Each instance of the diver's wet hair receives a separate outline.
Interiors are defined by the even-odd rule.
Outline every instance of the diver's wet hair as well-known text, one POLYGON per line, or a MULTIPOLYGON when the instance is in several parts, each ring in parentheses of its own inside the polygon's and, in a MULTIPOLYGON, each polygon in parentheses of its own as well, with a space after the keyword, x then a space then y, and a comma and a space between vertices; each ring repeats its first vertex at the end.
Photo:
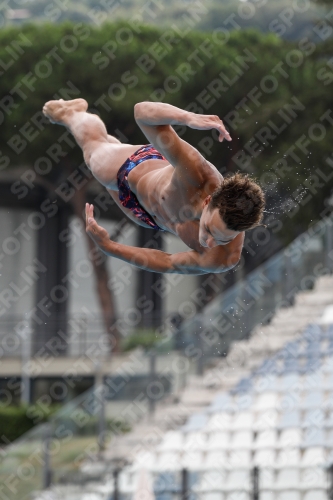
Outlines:
POLYGON ((222 184, 213 194, 209 206, 210 209, 218 208, 221 217, 225 223, 228 229, 236 231, 244 231, 256 227, 261 223, 265 206, 265 196, 260 186, 246 174, 236 173, 224 179, 222 184))

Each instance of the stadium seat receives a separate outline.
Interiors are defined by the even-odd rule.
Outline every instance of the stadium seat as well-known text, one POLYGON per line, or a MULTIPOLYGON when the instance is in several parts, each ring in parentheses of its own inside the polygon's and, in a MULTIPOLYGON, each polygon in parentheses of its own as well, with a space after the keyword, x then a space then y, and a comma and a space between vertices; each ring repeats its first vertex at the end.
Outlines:
POLYGON ((203 456, 202 452, 192 451, 184 451, 184 452, 181 459, 181 468, 187 469, 190 471, 199 471, 203 470, 203 456))
POLYGON ((158 449, 160 451, 168 451, 181 450, 183 446, 183 444, 184 436, 182 432, 178 431, 170 431, 166 433, 162 442, 159 446, 158 449))
POLYGON ((264 376, 268 374, 278 374, 277 359, 276 357, 271 357, 273 358, 266 359, 258 369, 256 370, 255 375, 260 376, 264 376))
POLYGON ((301 458, 301 453, 298 447, 296 448, 287 448, 280 451, 277 456, 276 467, 279 468, 291 467, 296 466, 297 468, 300 464, 301 458))
POLYGON ((207 431, 222 430, 226 431, 227 430, 231 427, 231 420, 232 422, 231 414, 226 412, 217 412, 213 414, 212 414, 208 421, 207 425, 205 426, 205 430, 207 431))
POLYGON ((137 470, 142 468, 143 466, 149 470, 153 470, 157 460, 156 453, 150 452, 143 452, 136 455, 136 459, 132 466, 134 470, 137 470))
POLYGON ((231 393, 234 394, 242 393, 247 392, 252 390, 253 382, 253 381, 251 378, 247 377, 248 378, 241 379, 236 386, 236 387, 231 390, 231 393))
POLYGON ((323 390, 328 390, 331 392, 333 392, 333 372, 331 373, 323 374, 325 375, 323 378, 324 382, 323 383, 323 390))
POLYGON ((302 496, 301 492, 297 491, 281 491, 276 495, 275 500, 302 500, 302 496))
POLYGON ((279 490, 294 489, 299 489, 300 483, 300 469, 296 468, 288 467, 289 468, 284 468, 277 471, 277 475, 275 485, 275 489, 279 490))
POLYGON ((240 468, 245 467, 243 468, 248 468, 252 467, 252 456, 250 451, 246 450, 237 450, 229 452, 229 455, 227 463, 228 463, 229 467, 234 468, 240 468))
POLYGON ((246 430, 242 431, 239 431, 234 433, 231 440, 230 445, 230 449, 251 449, 253 445, 253 434, 252 430, 246 430))
POLYGON ((258 412, 263 411, 270 409, 274 409, 278 406, 279 400, 278 393, 274 392, 268 392, 258 396, 254 406, 256 411, 258 412))
POLYGON ((318 408, 310 410, 307 411, 303 417, 302 426, 303 428, 312 427, 316 427, 320 428, 324 427, 325 419, 325 413, 319 406, 318 408))
POLYGON ((128 469, 126 468, 121 471, 121 472, 118 477, 118 487, 120 492, 124 494, 130 494, 134 492, 134 485, 135 487, 134 480, 134 475, 130 473, 128 469))
POLYGON ((292 410, 294 411, 284 413, 281 415, 280 420, 278 424, 278 428, 282 429, 293 428, 291 427, 298 428, 301 424, 300 412, 297 410, 292 410))
POLYGON ((236 414, 239 412, 243 412, 249 410, 252 406, 254 397, 254 393, 250 392, 251 393, 240 393, 235 395, 233 400, 234 410, 236 414))
POLYGON ((267 431, 259 432, 256 439, 254 443, 254 449, 261 449, 268 448, 272 449, 276 448, 277 443, 277 439, 276 430, 265 430, 267 431))
MULTIPOLYGON (((331 410, 328 415, 324 422, 324 427, 326 427, 328 429, 333 429, 333 413, 331 410)), ((331 439, 332 445, 333 443, 333 437, 332 435, 329 431, 329 436, 332 436, 331 439)))
POLYGON ((256 393, 272 392, 276 392, 278 384, 277 383, 278 379, 276 375, 274 374, 270 374, 266 376, 259 376, 255 378, 253 388, 256 393))
POLYGON ((227 453, 224 451, 210 451, 212 452, 207 452, 206 457, 203 462, 203 469, 210 470, 214 470, 216 469, 221 470, 226 467, 227 463, 227 453))
POLYGON ((179 478, 176 473, 170 472, 165 472, 165 471, 158 474, 155 479, 154 484, 154 491, 157 495, 156 494, 156 499, 163 500, 172 500, 174 492, 178 492, 179 488, 179 478))
POLYGON ((174 452, 165 452, 161 453, 154 467, 154 470, 163 472, 164 471, 173 471, 180 470, 181 468, 181 458, 180 453, 174 452))
POLYGON ((313 489, 326 489, 328 486, 328 479, 327 470, 324 469, 324 467, 317 467, 311 466, 313 467, 306 468, 301 471, 301 486, 303 490, 307 491, 313 489))
POLYGON ((185 435, 183 443, 183 449, 187 451, 202 450, 202 451, 206 449, 207 445, 207 434, 203 432, 192 432, 185 434, 185 435))
POLYGON ((257 413, 256 416, 253 427, 256 431, 262 431, 274 428, 276 428, 279 418, 279 414, 277 410, 273 409, 269 409, 257 413))
MULTIPOLYGON (((272 468, 268 468, 263 465, 259 470, 259 486, 260 492, 262 492, 262 490, 272 490, 275 484, 276 480, 276 474, 274 469, 272 468)), ((260 499, 261 497, 262 493, 260 493, 260 499)))
POLYGON ((315 390, 324 386, 325 381, 325 377, 321 371, 317 371, 317 372, 309 374, 305 374, 303 380, 303 390, 307 391, 308 392, 315 390))
POLYGON ((315 427, 305 428, 303 438, 302 447, 306 448, 309 447, 318 447, 325 446, 326 442, 325 439, 325 435, 323 429, 320 429, 315 427))
POLYGON ((187 423, 182 427, 182 431, 185 432, 189 432, 198 430, 205 426, 209 418, 209 417, 208 413, 196 413, 190 417, 187 423))
POLYGON ((288 391, 293 390, 293 388, 299 384, 299 377, 298 373, 290 373, 292 374, 287 374, 279 376, 279 391, 288 391))
POLYGON ((198 500, 225 500, 225 496, 223 493, 219 492, 208 492, 206 493, 202 493, 198 495, 198 500))
POLYGON ((324 403, 323 392, 319 390, 319 388, 318 387, 317 391, 313 391, 305 393, 305 396, 301 405, 302 409, 320 408, 323 404, 324 403))
POLYGON ((208 413, 214 413, 218 411, 223 411, 227 409, 231 402, 231 398, 229 394, 225 392, 224 393, 218 394, 213 401, 211 405, 207 408, 208 413))
POLYGON ((200 479, 197 485, 195 485, 194 490, 197 492, 204 492, 223 491, 226 483, 228 474, 226 470, 222 469, 218 469, 220 470, 215 470, 207 472, 200 473, 200 479))
POLYGON ((284 430, 281 432, 280 439, 279 439, 277 447, 280 448, 287 448, 287 447, 291 448, 297 446, 299 446, 302 440, 302 433, 301 429, 297 428, 291 428, 284 430))
POLYGON ((241 412, 235 415, 235 417, 232 422, 232 429, 235 430, 241 430, 252 429, 253 427, 253 423, 254 417, 253 413, 248 411, 249 412, 241 412))
POLYGON ((251 494, 247 492, 240 490, 241 491, 236 491, 229 493, 225 495, 225 500, 251 500, 251 494))
POLYGON ((324 448, 322 447, 312 447, 314 448, 309 448, 305 450, 304 449, 304 453, 302 457, 301 464, 302 467, 308 467, 312 466, 312 467, 321 465, 325 465, 326 461, 326 452, 324 448))
POLYGON ((303 500, 327 500, 328 497, 326 492, 321 490, 313 490, 305 492, 303 500))
POLYGON ((228 475, 226 483, 224 487, 226 491, 243 491, 250 492, 252 489, 251 477, 250 470, 241 469, 237 470, 231 470, 228 475))
POLYGON ((230 433, 228 432, 218 431, 216 432, 211 432, 208 437, 207 444, 207 451, 218 450, 223 450, 228 449, 230 442, 230 433))
POLYGON ((276 463, 276 453, 275 449, 263 449, 265 450, 260 450, 255 452, 253 459, 254 466, 255 465, 259 467, 273 467, 276 463))
POLYGON ((260 492, 260 500, 275 500, 276 494, 271 491, 264 491, 260 492))

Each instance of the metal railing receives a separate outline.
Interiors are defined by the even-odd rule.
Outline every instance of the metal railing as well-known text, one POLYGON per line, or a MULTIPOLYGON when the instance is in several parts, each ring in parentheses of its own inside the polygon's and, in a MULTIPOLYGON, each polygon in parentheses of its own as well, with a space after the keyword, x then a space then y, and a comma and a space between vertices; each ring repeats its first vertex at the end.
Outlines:
MULTIPOLYGON (((123 379, 115 381, 112 377, 100 375, 96 378, 94 387, 65 405, 44 424, 40 424, 12 443, 0 450, 0 498, 7 500, 26 500, 34 498, 34 492, 62 484, 84 482, 87 475, 84 469, 85 462, 89 462, 92 457, 96 457, 122 434, 129 431, 135 424, 143 419, 151 419, 157 406, 169 396, 176 398, 184 388, 187 377, 192 368, 187 359, 179 354, 160 355, 153 352, 136 352, 135 367, 133 363, 123 369, 123 379), (133 369, 142 376, 141 386, 128 384, 129 377, 133 369), (122 382, 127 382, 126 394, 116 399, 117 387, 123 387, 122 382)), ((39 405, 30 411, 32 417, 39 418, 39 405)), ((98 472, 99 479, 109 468, 106 463, 104 469, 98 472)), ((6 439, 5 430, 0 428, 0 437, 6 439)))
POLYGON ((206 359, 213 356, 226 355, 233 341, 248 338, 256 325, 269 323, 278 308, 292 305, 297 292, 313 288, 318 277, 333 273, 333 214, 313 225, 308 231, 294 240, 291 244, 271 258, 240 281, 218 296, 204 308, 201 314, 189 318, 183 322, 180 332, 184 345, 193 342, 193 338, 197 339, 197 344, 206 359))

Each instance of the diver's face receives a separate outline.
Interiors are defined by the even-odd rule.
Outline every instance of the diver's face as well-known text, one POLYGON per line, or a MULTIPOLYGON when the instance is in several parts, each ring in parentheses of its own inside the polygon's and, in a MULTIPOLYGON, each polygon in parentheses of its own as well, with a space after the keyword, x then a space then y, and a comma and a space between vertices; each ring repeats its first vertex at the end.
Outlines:
POLYGON ((213 248, 219 245, 226 245, 236 237, 239 233, 239 232, 228 229, 219 214, 218 208, 211 210, 209 207, 210 196, 208 196, 204 202, 204 206, 199 225, 199 239, 200 245, 206 248, 213 248))

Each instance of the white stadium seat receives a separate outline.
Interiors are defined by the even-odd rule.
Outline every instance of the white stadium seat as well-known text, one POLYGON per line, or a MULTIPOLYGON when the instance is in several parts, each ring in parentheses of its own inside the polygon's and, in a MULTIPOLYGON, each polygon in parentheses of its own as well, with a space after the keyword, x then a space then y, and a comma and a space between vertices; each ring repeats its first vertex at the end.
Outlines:
POLYGON ((298 447, 296 448, 287 448, 279 451, 278 454, 276 463, 276 467, 278 468, 282 468, 295 466, 298 467, 301 461, 301 452, 298 447))
MULTIPOLYGON (((272 490, 275 484, 276 480, 276 473, 274 469, 272 468, 268 468, 264 466, 260 468, 259 473, 259 486, 260 492, 263 490, 272 490)), ((261 494, 260 497, 261 499, 261 494)))
POLYGON ((254 465, 258 466, 259 467, 268 467, 272 466, 276 464, 276 453, 275 449, 264 449, 262 450, 258 450, 254 455, 253 461, 254 465))
POLYGON ((207 442, 207 451, 216 450, 221 450, 228 449, 230 441, 230 433, 228 432, 216 431, 218 432, 213 432, 209 434, 207 442))
POLYGON ((251 452, 246 450, 237 450, 235 451, 231 451, 229 454, 228 460, 228 464, 230 468, 248 468, 252 467, 252 461, 251 452))
POLYGON ((311 468, 301 469, 301 480, 302 488, 306 491, 317 488, 322 489, 326 489, 328 486, 328 477, 327 470, 323 467, 309 467, 311 468))
POLYGON ((181 467, 187 469, 191 471, 198 471, 203 470, 204 467, 203 454, 202 452, 194 451, 184 451, 183 455, 181 459, 181 467))
POLYGON ((236 491, 229 493, 225 496, 225 500, 251 500, 251 494, 247 492, 241 491, 236 491))
POLYGON ((202 493, 197 496, 198 500, 225 500, 225 497, 223 493, 217 492, 210 492, 206 493, 202 493))
POLYGON ((302 496, 301 492, 297 491, 284 491, 280 492, 276 495, 275 500, 302 500, 302 496))
POLYGON ((254 417, 252 412, 241 412, 237 414, 236 414, 232 424, 232 429, 235 430, 245 430, 252 429, 253 427, 253 423, 254 417))
POLYGON ((210 451, 212 452, 207 452, 205 460, 203 462, 203 469, 206 470, 213 470, 217 469, 220 470, 226 467, 227 461, 227 452, 225 451, 210 451))
POLYGON ((230 449, 251 449, 253 445, 253 432, 251 431, 240 431, 233 434, 230 445, 230 449))
POLYGON ((257 413, 257 416, 254 423, 254 429, 257 430, 265 430, 269 429, 276 428, 279 418, 279 414, 277 410, 273 409, 268 409, 257 413))
POLYGON ((199 484, 195 485, 194 490, 197 492, 211 492, 218 491, 222 492, 225 488, 227 477, 227 472, 222 469, 218 471, 214 471, 206 472, 202 473, 199 484))
POLYGON ((299 489, 300 485, 300 468, 293 468, 289 468, 283 469, 278 470, 276 479, 275 488, 280 490, 293 489, 299 489))
POLYGON ((267 430, 258 433, 256 441, 254 443, 254 448, 257 449, 271 448, 276 448, 277 444, 277 434, 275 430, 267 430))
POLYGON ((212 431, 225 430, 223 431, 229 430, 229 429, 231 425, 231 414, 227 412, 215 412, 210 418, 207 423, 205 427, 205 431, 212 431))
POLYGON ((314 448, 309 448, 305 450, 301 461, 301 466, 306 467, 324 465, 326 464, 326 453, 324 448, 322 447, 312 447, 314 448))
POLYGON ((176 471, 181 469, 181 457, 180 453, 174 452, 164 452, 160 454, 160 455, 154 468, 154 470, 163 472, 164 471, 176 471))
POLYGON ((326 492, 322 490, 311 490, 306 492, 305 493, 303 499, 304 500, 327 500, 328 498, 328 497, 326 492))
POLYGON ((234 490, 250 492, 252 487, 251 480, 250 470, 241 469, 239 470, 236 469, 229 472, 225 488, 230 491, 236 491, 234 490))
POLYGON ((260 500, 275 500, 275 498, 276 496, 274 492, 270 491, 264 491, 260 492, 260 500))
POLYGON ((279 398, 278 393, 272 392, 268 392, 258 396, 254 406, 257 412, 262 411, 268 410, 269 409, 274 409, 278 406, 279 398))
POLYGON ((199 450, 204 451, 207 447, 207 436, 208 435, 203 432, 190 432, 185 435, 185 437, 183 445, 183 449, 187 451, 194 451, 196 450, 201 451, 199 450))
POLYGON ((278 447, 281 448, 292 448, 296 446, 299 446, 302 440, 302 433, 301 429, 297 428, 292 428, 281 431, 280 438, 278 442, 278 447))
POLYGON ((182 432, 178 431, 170 431, 166 433, 162 442, 158 448, 161 451, 168 451, 181 450, 183 446, 184 435, 182 432))

